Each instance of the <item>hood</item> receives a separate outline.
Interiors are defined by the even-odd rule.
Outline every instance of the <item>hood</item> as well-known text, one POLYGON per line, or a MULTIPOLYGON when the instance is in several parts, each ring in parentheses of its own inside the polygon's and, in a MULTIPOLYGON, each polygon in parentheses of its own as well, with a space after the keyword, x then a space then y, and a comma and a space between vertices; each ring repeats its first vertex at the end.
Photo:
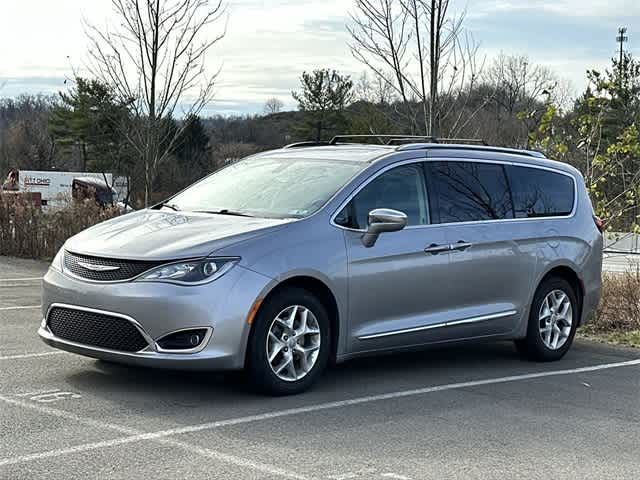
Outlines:
POLYGON ((147 260, 167 260, 205 256, 222 247, 280 228, 291 220, 268 219, 187 212, 173 212, 149 210, 144 210, 133 213, 126 214, 93 226, 70 238, 65 244, 65 248, 75 253, 101 257, 147 260))

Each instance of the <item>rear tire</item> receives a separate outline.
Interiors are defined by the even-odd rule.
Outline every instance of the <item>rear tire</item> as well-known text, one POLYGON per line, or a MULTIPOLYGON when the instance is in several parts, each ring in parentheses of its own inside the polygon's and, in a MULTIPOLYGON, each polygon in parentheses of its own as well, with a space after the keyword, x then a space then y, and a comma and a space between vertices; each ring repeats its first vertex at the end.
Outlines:
POLYGON ((558 277, 551 277, 543 282, 538 288, 532 302, 529 317, 526 337, 515 341, 516 347, 520 354, 529 360, 545 362, 560 360, 570 348, 574 338, 579 319, 579 310, 575 292, 572 286, 565 279, 558 277))
POLYGON ((292 287, 277 292, 264 302, 255 318, 248 346, 247 359, 247 371, 253 385, 262 392, 276 396, 297 394, 310 388, 319 378, 326 367, 331 349, 330 342, 330 323, 326 309, 320 300, 310 292, 300 288, 292 287))

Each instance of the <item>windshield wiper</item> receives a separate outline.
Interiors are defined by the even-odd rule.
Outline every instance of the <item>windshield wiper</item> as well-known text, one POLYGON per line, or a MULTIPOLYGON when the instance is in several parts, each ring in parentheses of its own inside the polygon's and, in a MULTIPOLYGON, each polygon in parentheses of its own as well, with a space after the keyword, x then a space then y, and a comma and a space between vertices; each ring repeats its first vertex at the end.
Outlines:
POLYGON ((170 203, 161 203, 160 205, 159 203, 159 208, 167 207, 175 211, 180 211, 180 209, 177 205, 170 203))
POLYGON ((201 213, 216 214, 233 216, 250 217, 254 217, 254 216, 243 212, 231 210, 229 209, 223 209, 219 210, 214 210, 210 211, 202 210, 197 210, 193 212, 201 213))

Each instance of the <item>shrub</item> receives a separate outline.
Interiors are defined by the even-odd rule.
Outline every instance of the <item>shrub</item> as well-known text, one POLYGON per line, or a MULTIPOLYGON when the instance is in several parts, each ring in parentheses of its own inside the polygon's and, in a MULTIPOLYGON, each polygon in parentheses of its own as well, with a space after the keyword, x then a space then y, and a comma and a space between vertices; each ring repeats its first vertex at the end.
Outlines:
POLYGON ((593 319, 587 326, 586 330, 593 332, 607 332, 640 330, 640 267, 623 273, 603 273, 603 284, 602 299, 593 319))
POLYGON ((114 207, 102 207, 90 200, 78 201, 70 201, 66 207, 54 210, 44 211, 19 196, 9 195, 1 195, 0 200, 0 255, 7 255, 31 258, 52 258, 65 241, 70 237, 91 226, 119 215, 119 210, 114 207))

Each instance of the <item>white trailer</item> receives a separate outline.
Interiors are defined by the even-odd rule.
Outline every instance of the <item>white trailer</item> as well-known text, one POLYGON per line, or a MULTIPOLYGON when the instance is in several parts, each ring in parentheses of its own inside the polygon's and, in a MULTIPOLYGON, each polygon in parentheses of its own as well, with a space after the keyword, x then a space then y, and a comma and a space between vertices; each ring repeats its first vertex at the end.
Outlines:
POLYGON ((108 183, 115 191, 114 202, 125 202, 128 192, 128 183, 126 177, 116 177, 115 182, 112 173, 78 172, 42 171, 19 170, 19 187, 18 191, 25 192, 40 192, 42 197, 42 207, 59 207, 63 206, 71 199, 72 193, 72 185, 74 178, 83 177, 94 177, 108 183))

